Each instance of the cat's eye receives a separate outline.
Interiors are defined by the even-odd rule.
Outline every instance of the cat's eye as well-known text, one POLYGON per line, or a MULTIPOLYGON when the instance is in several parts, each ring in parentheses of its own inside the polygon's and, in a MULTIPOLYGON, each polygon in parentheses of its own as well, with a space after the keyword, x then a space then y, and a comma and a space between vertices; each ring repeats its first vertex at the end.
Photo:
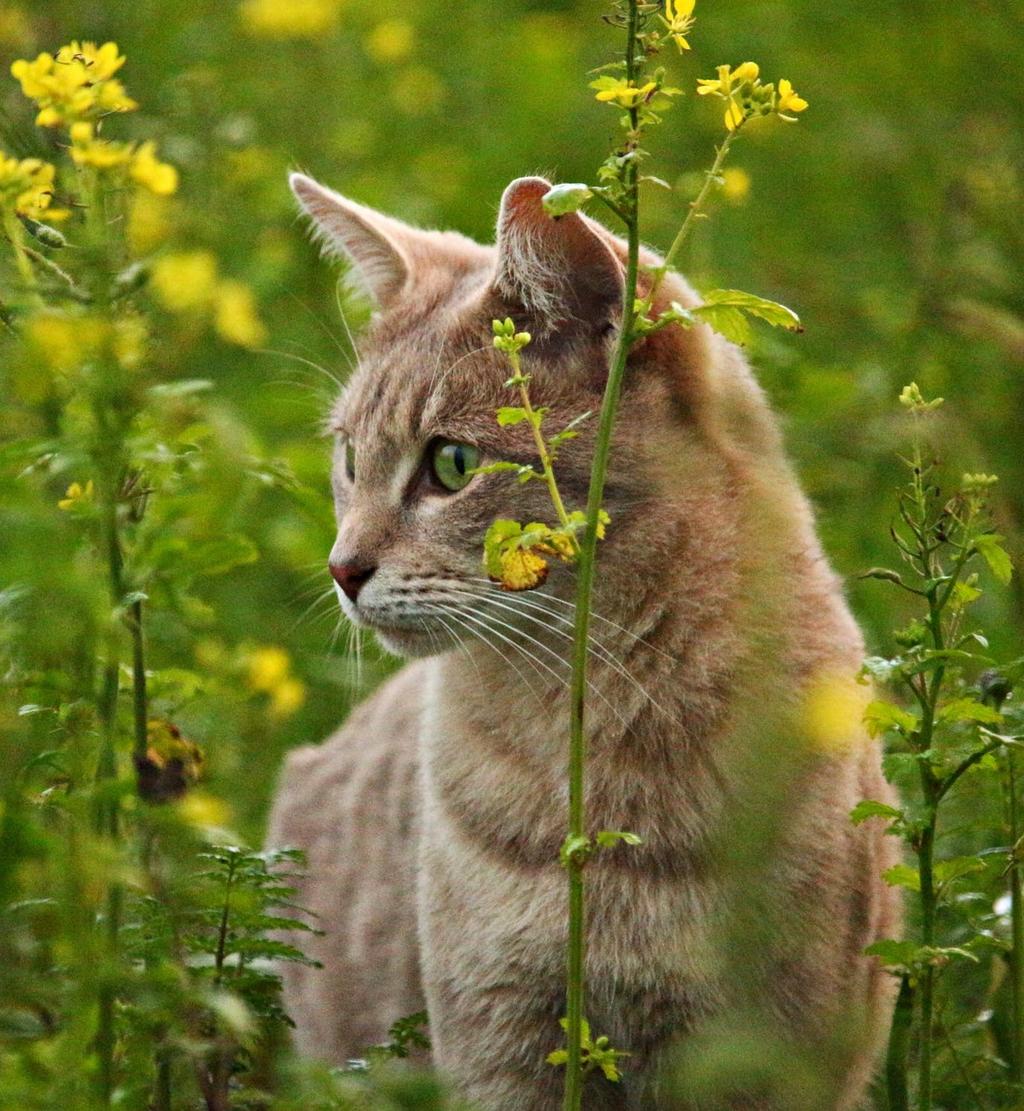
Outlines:
POLYGON ((474 469, 480 465, 480 451, 472 445, 442 440, 438 440, 431 449, 430 464, 434 476, 441 485, 453 492, 461 490, 472 480, 474 469))
POLYGON ((354 481, 355 475, 355 448, 353 443, 350 439, 345 441, 345 471, 349 481, 354 481))

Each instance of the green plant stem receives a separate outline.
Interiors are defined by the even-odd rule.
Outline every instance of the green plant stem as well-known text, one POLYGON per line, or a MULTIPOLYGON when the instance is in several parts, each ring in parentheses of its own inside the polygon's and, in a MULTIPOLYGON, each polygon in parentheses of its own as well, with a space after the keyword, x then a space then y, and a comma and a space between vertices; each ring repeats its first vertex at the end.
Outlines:
POLYGON ((3 216, 3 225, 13 250, 20 278, 30 301, 34 306, 41 307, 43 302, 37 286, 36 276, 26 250, 23 230, 16 216, 5 208, 3 216))
MULTIPOLYGON (((628 249, 623 304, 623 319, 604 391, 591 470, 586 513, 587 522, 578 557, 570 689, 569 788, 569 836, 585 838, 585 775, 586 753, 585 708, 590 613, 599 526, 613 430, 625 370, 635 331, 639 250, 638 181, 636 162, 631 159, 626 167, 624 181, 628 206, 628 249)), ((585 896, 583 872, 585 861, 583 854, 571 854, 567 864, 569 887, 569 929, 567 959, 567 1059, 563 1111, 579 1111, 582 1100, 583 1079, 581 1055, 582 1027, 585 993, 585 896)), ((638 1, 629 0, 625 59, 627 80, 634 81, 637 64, 638 1)), ((631 109, 631 137, 635 137, 638 123, 637 111, 631 109)))
POLYGON ((1012 1064, 1014 1080, 1018 1083, 1024 1082, 1024 908, 1020 864, 1018 860, 1018 843, 1021 836, 1019 803, 1016 776, 1016 757, 1013 748, 1007 748, 1007 787, 1010 833, 1010 850, 1009 883, 1011 903, 1011 923, 1012 939, 1011 964, 1011 988, 1013 1023, 1012 1043, 1014 1056, 1012 1064))
POLYGON ((907 1081, 907 1061, 914 1014, 914 989, 906 972, 900 979, 900 984, 891 1024, 885 1063, 886 1088, 888 1101, 888 1111, 909 1111, 909 1099, 907 1081))
MULTIPOLYGON (((530 399, 527 384, 522 373, 519 351, 509 351, 509 360, 515 376, 519 381, 520 399, 530 425, 550 498, 556 511, 560 525, 568 530, 570 526, 569 518, 557 485, 552 460, 547 444, 541 431, 541 420, 530 399)), ((573 545, 578 553, 578 543, 569 531, 573 545)))
POLYGON ((662 265, 653 270, 653 279, 651 287, 645 299, 645 309, 649 309, 664 277, 675 262, 695 223, 701 214, 712 186, 717 180, 730 148, 739 131, 729 131, 721 144, 716 149, 716 156, 711 168, 707 171, 701 188, 696 198, 691 203, 686 216, 663 259, 662 265))

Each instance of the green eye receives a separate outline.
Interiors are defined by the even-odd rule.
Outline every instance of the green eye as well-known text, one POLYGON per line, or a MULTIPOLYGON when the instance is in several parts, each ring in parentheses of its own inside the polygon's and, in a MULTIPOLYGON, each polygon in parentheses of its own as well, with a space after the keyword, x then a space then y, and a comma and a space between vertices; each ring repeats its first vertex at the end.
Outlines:
POLYGON ((347 440, 345 446, 345 468, 348 479, 353 481, 355 477, 355 447, 351 440, 347 440))
POLYGON ((441 440, 433 446, 431 454, 431 463, 434 475, 439 482, 447 489, 454 492, 462 489, 470 482, 473 476, 472 471, 480 465, 480 453, 474 446, 441 440))

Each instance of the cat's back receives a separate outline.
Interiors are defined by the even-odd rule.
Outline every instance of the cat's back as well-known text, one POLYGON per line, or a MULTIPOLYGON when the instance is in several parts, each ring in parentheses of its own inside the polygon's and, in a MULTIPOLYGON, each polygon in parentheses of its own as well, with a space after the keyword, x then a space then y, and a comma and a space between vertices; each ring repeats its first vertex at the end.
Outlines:
POLYGON ((408 664, 353 711, 342 728, 320 745, 303 746, 288 755, 271 814, 267 839, 269 846, 299 848, 306 854, 305 877, 297 881, 296 903, 316 916, 312 924, 324 934, 287 938, 325 967, 285 966, 285 1004, 296 1024, 299 1048, 305 1053, 338 1061, 382 1040, 394 1019, 422 1008, 415 940, 415 865, 418 822, 418 745, 427 661, 408 664))

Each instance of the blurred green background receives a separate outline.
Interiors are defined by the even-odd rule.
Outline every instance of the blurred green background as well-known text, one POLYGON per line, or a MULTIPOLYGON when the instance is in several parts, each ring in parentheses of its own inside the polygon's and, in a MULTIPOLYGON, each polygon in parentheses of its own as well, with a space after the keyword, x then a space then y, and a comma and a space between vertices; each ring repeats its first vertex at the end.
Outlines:
MULTIPOLYGON (((132 0, 40 0, 0 7, 0 56, 5 64, 74 39, 115 40, 129 59, 121 75, 143 109, 119 124, 121 135, 159 139, 162 155, 181 169, 181 190, 149 232, 155 251, 210 249, 224 273, 253 287, 269 337, 260 353, 225 344, 210 330, 182 337, 158 369, 163 378, 209 378, 224 468, 209 486, 208 522, 249 535, 259 559, 195 588, 216 617, 194 612, 185 626, 154 611, 149 637, 155 662, 212 667, 252 645, 283 647, 306 692, 301 706, 273 716, 247 699, 196 699, 180 714, 181 724, 206 745, 213 794, 231 801, 235 824, 257 843, 281 755, 289 746, 322 738, 389 664, 370 654, 358 676, 330 606, 302 614, 328 584, 324 568, 333 533, 327 482, 327 447, 318 427, 337 377, 347 374, 349 345, 336 300, 335 273, 308 243, 285 185, 286 170, 299 166, 341 191, 411 221, 490 239, 501 190, 515 176, 540 171, 563 180, 591 180, 614 135, 614 115, 586 89, 587 71, 607 60, 619 37, 601 21, 604 4, 529 0, 397 3, 353 0, 132 0)), ((948 399, 938 440, 950 470, 998 472, 998 526, 1019 565, 1024 513, 1024 318, 1020 59, 1024 54, 1021 8, 1009 0, 972 0, 971 4, 699 0, 692 54, 666 57, 674 82, 689 91, 719 63, 757 59, 767 80, 786 75, 811 105, 798 124, 752 128, 737 145, 727 186, 692 243, 684 267, 695 284, 736 286, 782 301, 801 313, 807 332, 797 337, 760 334, 751 357, 786 426, 791 454, 819 510, 820 528, 875 650, 894 623, 894 592, 854 576, 871 565, 891 562, 888 528, 899 471, 893 454, 904 433, 894 398, 907 380, 948 399)), ((652 170, 676 188, 647 194, 645 238, 665 247, 720 133, 720 110, 687 94, 654 138, 652 170)), ((4 79, 0 101, 3 146, 12 154, 53 156, 15 82, 4 79)), ((980 615, 998 655, 1020 652, 1023 596, 1018 578, 1008 592, 989 592, 980 615)), ((60 536, 31 555, 38 576, 61 581, 60 536)), ((0 568, 8 582, 25 570, 1 537, 0 568)))

